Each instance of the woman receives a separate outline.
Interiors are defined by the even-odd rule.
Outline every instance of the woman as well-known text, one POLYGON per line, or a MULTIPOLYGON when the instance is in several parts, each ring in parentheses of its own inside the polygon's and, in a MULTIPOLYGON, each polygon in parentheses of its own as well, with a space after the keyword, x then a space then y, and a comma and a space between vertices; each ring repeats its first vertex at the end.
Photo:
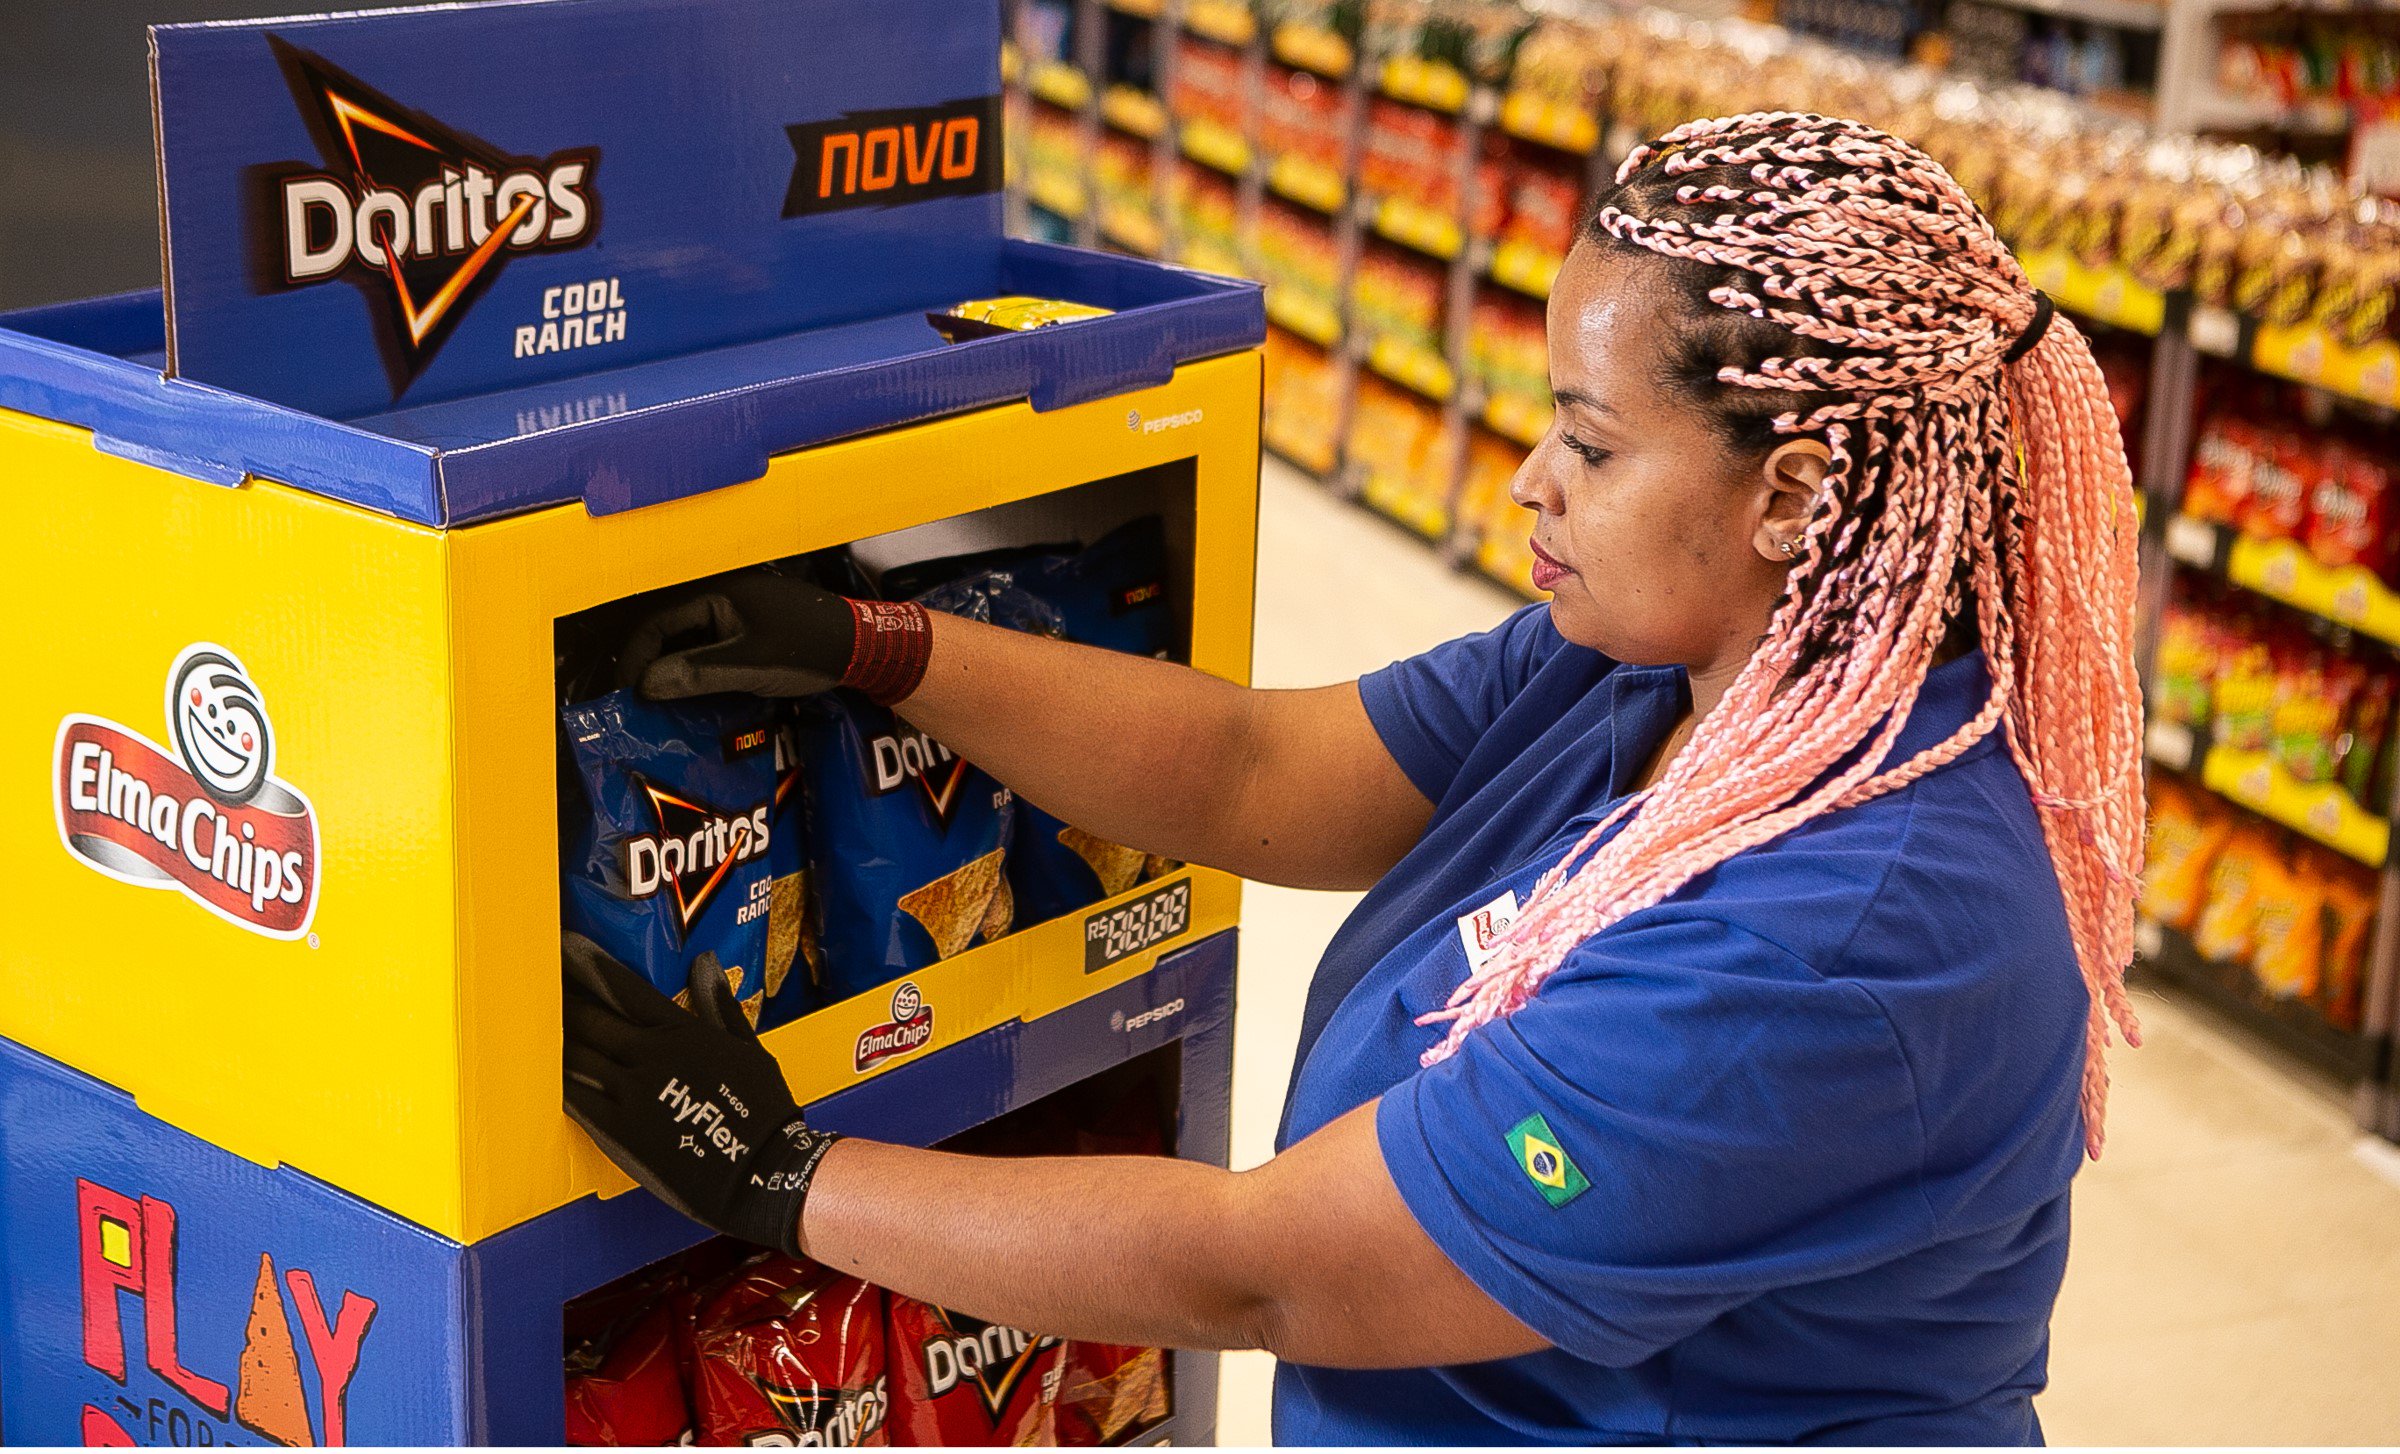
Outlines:
POLYGON ((570 952, 570 1105, 629 1170, 705 1222, 986 1319, 1103 1341, 1276 1352, 1278 1438, 1292 1442, 2033 1442, 2074 1170, 2100 1144, 2109 1028, 2136 1034, 2122 990, 2141 826, 2131 634, 2135 525, 2128 473, 2099 371, 1944 170, 1911 147, 1854 123, 1774 113, 1692 123, 1628 158, 1560 275, 1548 308, 1556 423, 1515 480, 1551 603, 1348 685, 1301 692, 1250 692, 1181 669, 754 580, 652 624, 647 691, 866 688, 1024 794, 1103 836, 1276 883, 1371 890, 1325 955, 1309 1003, 1278 1157, 1246 1174, 1163 1160, 985 1162, 815 1133, 716 985, 688 1015, 581 945, 570 952), (677 1153, 657 1101, 664 1079, 719 1083, 747 1109, 738 1156, 677 1153), (1489 956, 1469 931, 1483 912, 1514 924, 1489 956), (660 656, 656 643, 697 627, 710 644, 660 656))

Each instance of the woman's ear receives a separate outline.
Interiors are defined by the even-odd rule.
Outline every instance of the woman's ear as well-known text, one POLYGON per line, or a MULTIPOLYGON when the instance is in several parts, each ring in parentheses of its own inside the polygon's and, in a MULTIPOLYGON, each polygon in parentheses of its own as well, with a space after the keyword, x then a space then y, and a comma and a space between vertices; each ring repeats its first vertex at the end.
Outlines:
POLYGON ((1802 536, 1814 511, 1814 501, 1830 469, 1830 451, 1823 441, 1812 438, 1796 438, 1781 443, 1766 456, 1760 467, 1764 495, 1763 508, 1754 543, 1759 554, 1771 561, 1787 564, 1798 558, 1802 536))

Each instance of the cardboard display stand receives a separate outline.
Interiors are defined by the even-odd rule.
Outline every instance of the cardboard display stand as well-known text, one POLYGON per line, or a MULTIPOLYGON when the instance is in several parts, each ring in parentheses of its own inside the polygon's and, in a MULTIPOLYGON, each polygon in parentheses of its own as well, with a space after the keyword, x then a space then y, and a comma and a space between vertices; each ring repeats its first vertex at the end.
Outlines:
MULTIPOLYGON (((199 1440, 175 1415, 74 1393, 110 1298, 219 1443, 242 1436, 206 1394, 231 1351, 177 1361, 177 1320, 150 1312, 152 1199, 199 1267, 201 1211, 275 1271, 209 1261, 210 1319, 268 1318, 270 1283, 297 1341, 250 1338, 283 1371, 289 1347, 339 1354, 343 1288, 375 1284, 386 1375, 452 1389, 430 1424, 361 1422, 375 1385, 362 1361, 345 1429, 352 1439, 556 1437, 555 1404, 491 1413, 492 1310, 549 1338, 535 1404, 557 1383, 556 1303, 698 1234, 629 1186, 559 1111, 559 814, 553 639, 562 617, 721 571, 982 512, 1153 510, 1166 516, 1194 666, 1239 682, 1249 673, 1262 305, 1253 285, 999 236, 996 13, 943 0, 858 8, 787 0, 519 0, 515 3, 153 31, 169 289, 0 316, 0 469, 28 484, 18 568, 0 592, 20 644, 0 742, 0 832, 39 914, 0 953, 0 1433, 63 1440, 88 1401, 137 1443, 199 1440), (954 346, 924 312, 1011 291, 1102 306, 1108 316, 954 346), (493 1247, 565 1226, 579 1244, 572 1270, 528 1289, 491 1281, 493 1247), (101 1271, 66 1298, 58 1218, 92 1225, 101 1271)), ((1221 960, 1228 1016, 1236 881, 1195 868, 991 943, 769 1033, 802 1101, 901 1140, 947 1134, 1139 1051, 1144 1036, 1212 1033, 1172 966, 1221 960), (903 1017, 902 1054, 855 1053, 903 1017)), ((1185 1154, 1221 1159, 1227 1071, 1212 1050, 1184 1066, 1185 1154)), ((319 1371, 303 1372, 314 1439, 334 1435, 319 1371)), ((1208 1373, 1179 1360, 1179 1419, 1208 1373)))

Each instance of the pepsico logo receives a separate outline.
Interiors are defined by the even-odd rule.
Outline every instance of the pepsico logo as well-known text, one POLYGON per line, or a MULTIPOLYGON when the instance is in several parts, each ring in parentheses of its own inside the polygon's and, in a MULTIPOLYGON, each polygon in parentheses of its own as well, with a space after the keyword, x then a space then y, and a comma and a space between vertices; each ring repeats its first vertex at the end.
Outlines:
POLYGON ((177 655, 168 673, 164 715, 173 753, 120 723, 79 713, 62 718, 54 746, 54 810, 62 842, 72 857, 110 878, 138 886, 176 890, 226 921, 271 938, 305 937, 316 903, 319 849, 314 809, 302 793, 274 775, 274 736, 260 693, 241 662, 222 646, 196 642, 177 655))
POLYGON ((858 1036, 854 1059, 854 1070, 860 1074, 883 1062, 914 1052, 931 1042, 933 1031, 933 1009, 924 1002, 918 986, 912 981, 904 981, 895 990, 891 1001, 891 1021, 868 1028, 858 1036))

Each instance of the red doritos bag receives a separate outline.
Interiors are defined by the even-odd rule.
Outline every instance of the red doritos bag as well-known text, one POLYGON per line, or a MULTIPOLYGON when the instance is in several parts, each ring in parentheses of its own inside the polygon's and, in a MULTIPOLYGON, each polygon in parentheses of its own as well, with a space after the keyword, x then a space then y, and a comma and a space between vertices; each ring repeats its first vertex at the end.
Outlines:
POLYGON ((885 1446, 888 1403, 881 1290, 818 1265, 767 1252, 750 1259, 693 1298, 686 1351, 699 1443, 704 1445, 885 1446))
POLYGON ((673 1278, 630 1287, 617 1296, 610 1289, 568 1309, 570 1348, 566 1361, 565 1440, 570 1447, 630 1447, 675 1445, 689 1441, 692 1433, 691 1410, 675 1345, 673 1278))
POLYGON ((1113 1443, 1131 1431, 1162 1420, 1169 1411, 1164 1353, 1158 1349, 1076 1342, 1066 1345, 1056 1418, 1058 1445, 1084 1447, 1113 1443))
POLYGON ((888 1363, 891 1379, 891 1442, 897 1446, 1033 1446, 1057 1443, 1054 1414, 1063 1348, 1060 1340, 983 1322, 894 1293, 888 1296, 888 1363))

